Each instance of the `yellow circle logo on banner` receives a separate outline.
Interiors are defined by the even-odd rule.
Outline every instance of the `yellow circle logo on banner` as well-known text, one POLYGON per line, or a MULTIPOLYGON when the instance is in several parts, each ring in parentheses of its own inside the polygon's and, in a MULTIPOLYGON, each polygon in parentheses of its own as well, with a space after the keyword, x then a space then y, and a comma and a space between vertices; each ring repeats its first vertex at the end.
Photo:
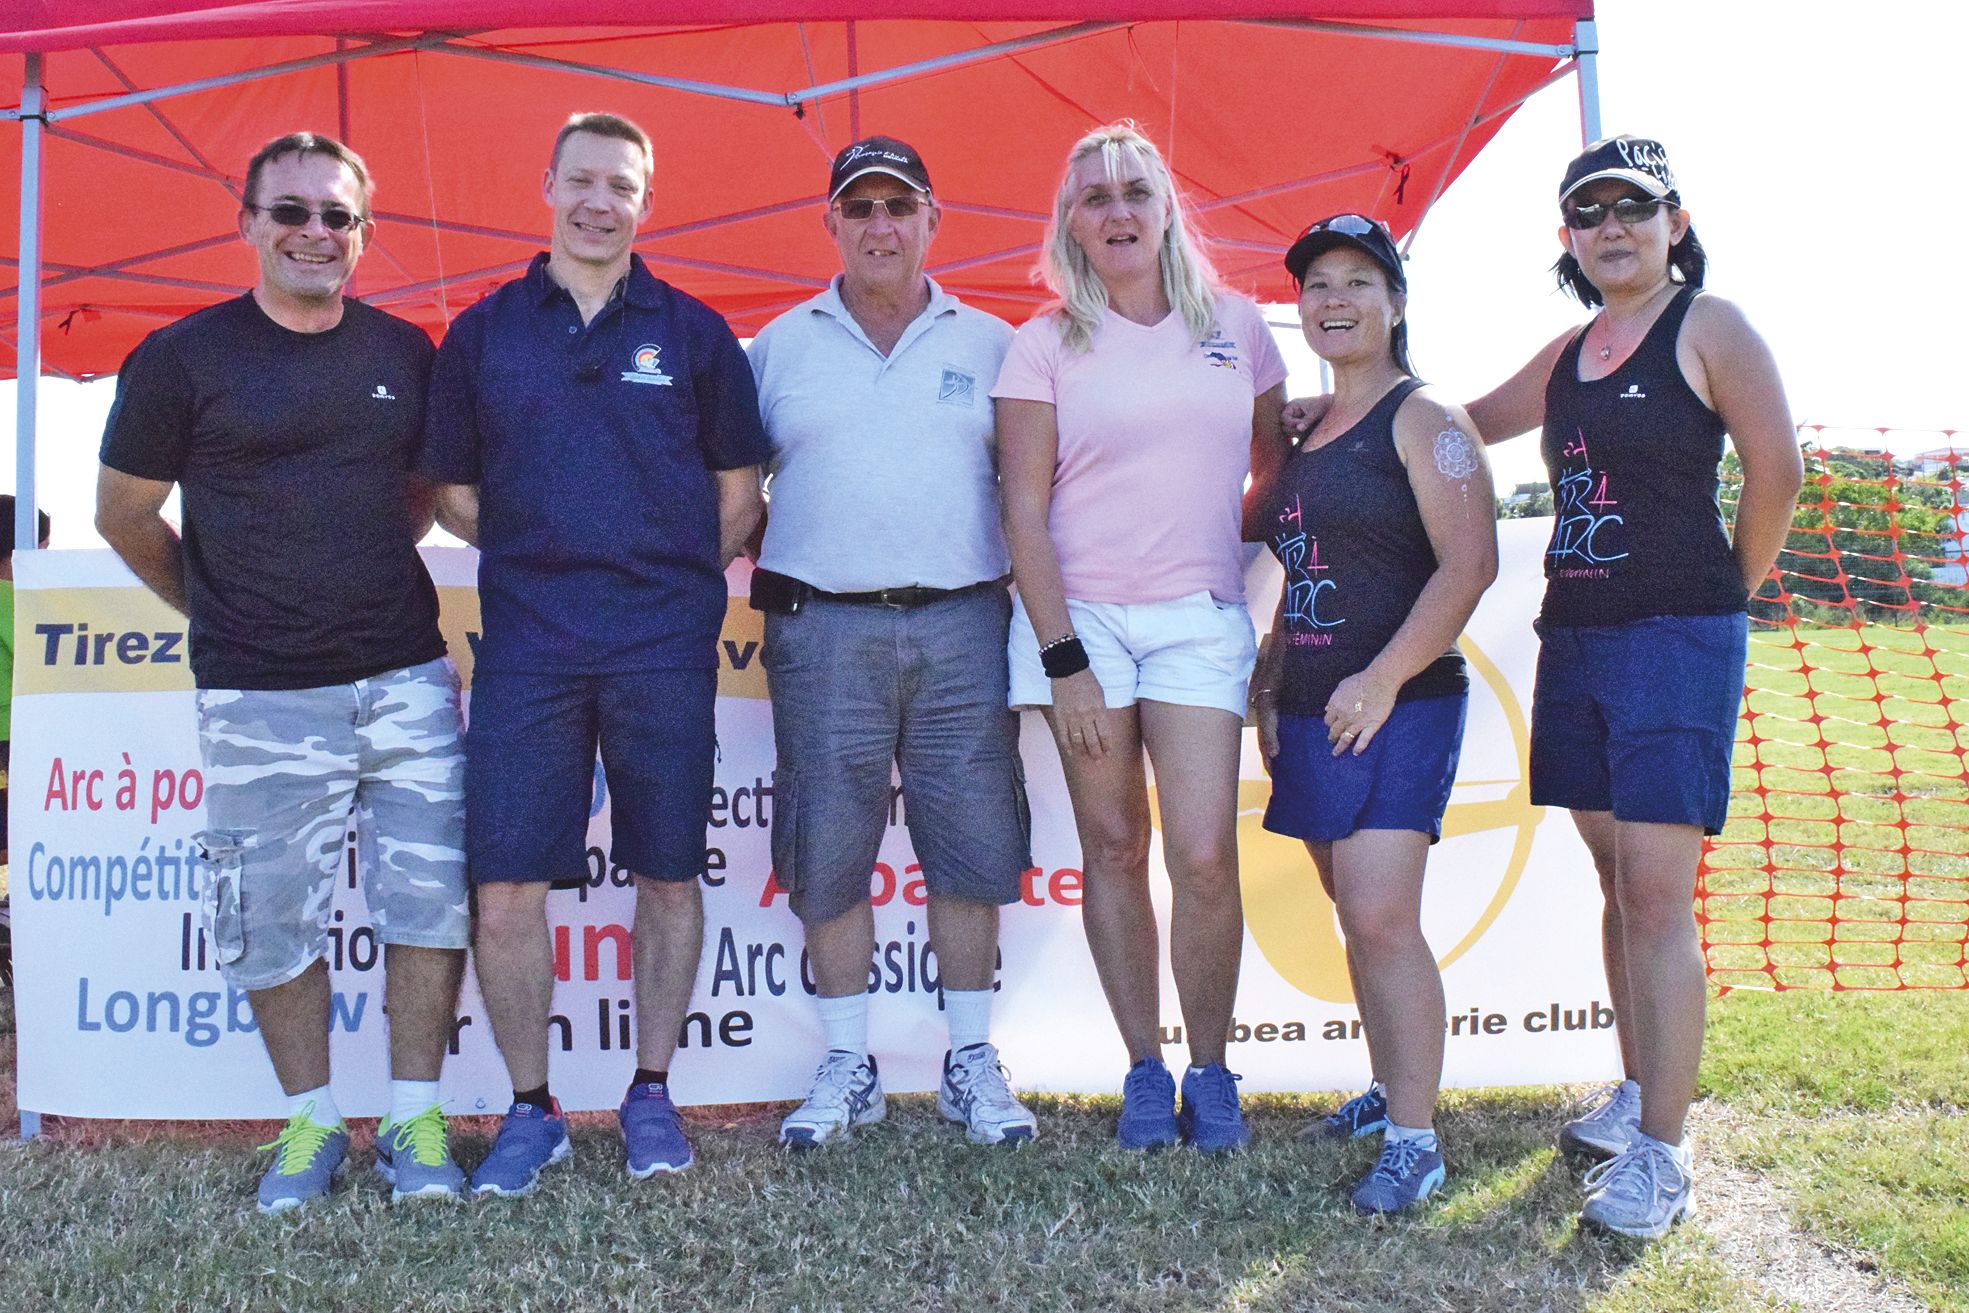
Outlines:
MULTIPOLYGON (((1462 768, 1444 820, 1443 841, 1431 858, 1440 869, 1435 877, 1495 884, 1493 892, 1438 961, 1446 968, 1482 939, 1510 899, 1524 871, 1535 830, 1544 810, 1529 803, 1529 732, 1525 712, 1501 671, 1466 637, 1459 642, 1472 673, 1471 706, 1473 723, 1487 694, 1509 731, 1508 743, 1483 741, 1466 734, 1462 768), (1501 867, 1465 862, 1449 873, 1441 870, 1460 837, 1492 834, 1508 830, 1511 844, 1501 867), (1473 765, 1480 775, 1494 778, 1465 778, 1473 765), (1457 794, 1490 796, 1458 799, 1457 794)), ((1268 779, 1240 782, 1238 833, 1241 890, 1247 927, 1265 959, 1287 982, 1312 997, 1335 1003, 1352 1003, 1353 996, 1336 914, 1302 842, 1265 831, 1260 823, 1271 791, 1268 779)))

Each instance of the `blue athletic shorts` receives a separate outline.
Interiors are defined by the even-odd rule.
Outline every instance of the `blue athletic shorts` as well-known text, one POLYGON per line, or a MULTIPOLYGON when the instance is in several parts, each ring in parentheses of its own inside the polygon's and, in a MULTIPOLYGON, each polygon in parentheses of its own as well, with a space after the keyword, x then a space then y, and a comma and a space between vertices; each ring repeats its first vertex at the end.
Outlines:
POLYGON ((1617 820, 1697 825, 1713 836, 1724 828, 1730 800, 1732 747, 1745 685, 1747 615, 1658 616, 1610 626, 1542 626, 1532 714, 1530 764, 1532 803, 1575 810, 1610 811, 1617 820))
POLYGON ((1262 824, 1269 831, 1313 842, 1331 842, 1365 829, 1418 831, 1438 840, 1458 765, 1468 695, 1458 694, 1401 700, 1362 753, 1334 756, 1323 718, 1282 713, 1279 718, 1279 753, 1272 761, 1272 795, 1262 824))
POLYGON ((597 675, 500 673, 480 670, 475 674, 466 739, 466 834, 469 871, 473 882, 570 881, 587 876, 587 832, 593 800, 598 747, 609 794, 613 862, 644 878, 674 882, 695 878, 703 872, 713 779, 716 672, 712 670, 653 670, 597 675))

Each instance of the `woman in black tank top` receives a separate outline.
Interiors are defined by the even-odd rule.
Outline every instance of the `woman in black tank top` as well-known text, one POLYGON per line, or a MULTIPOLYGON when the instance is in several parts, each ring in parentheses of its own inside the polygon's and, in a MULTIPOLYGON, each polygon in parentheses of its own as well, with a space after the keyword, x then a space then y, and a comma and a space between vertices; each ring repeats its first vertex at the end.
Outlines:
POLYGON ((1311 1130, 1314 1135, 1355 1135, 1386 1127, 1382 1154, 1352 1195, 1362 1212, 1393 1213, 1418 1205, 1442 1182, 1444 1168, 1432 1121, 1443 1059, 1445 1006, 1441 975, 1420 923, 1424 860, 1440 831, 1461 739, 1466 681, 1456 639, 1497 567, 1489 469, 1467 416, 1435 398, 1412 375, 1406 353, 1406 286, 1399 255, 1385 227, 1357 215, 1343 215, 1312 225, 1287 254, 1306 339, 1335 372, 1334 405, 1295 451, 1279 450, 1261 462, 1247 504, 1246 536, 1267 540, 1286 571, 1281 602, 1254 680, 1253 711, 1274 789, 1265 827, 1304 840, 1344 930, 1348 965, 1376 1077, 1369 1091, 1311 1130))
POLYGON ((1606 1161, 1589 1172, 1583 1223, 1620 1234, 1657 1237, 1689 1209, 1691 1166, 1682 1127, 1695 1086, 1704 1026, 1707 979, 1691 905, 1704 833, 1720 830, 1728 806, 1730 746, 1742 691, 1746 598, 1769 573, 1789 525, 1803 467, 1777 369, 1768 349, 1735 306, 1700 290, 1706 261, 1659 142, 1621 136, 1593 144, 1569 165, 1560 189, 1560 283, 1599 314, 1545 346, 1521 372, 1468 409, 1489 443, 1539 428, 1555 499, 1532 730, 1532 802, 1568 808, 1597 870, 1606 901, 1602 940, 1626 1080, 1560 1134, 1565 1150, 1606 1161), (1717 503, 1717 468, 1728 432, 1744 468, 1734 536, 1726 534, 1717 503))

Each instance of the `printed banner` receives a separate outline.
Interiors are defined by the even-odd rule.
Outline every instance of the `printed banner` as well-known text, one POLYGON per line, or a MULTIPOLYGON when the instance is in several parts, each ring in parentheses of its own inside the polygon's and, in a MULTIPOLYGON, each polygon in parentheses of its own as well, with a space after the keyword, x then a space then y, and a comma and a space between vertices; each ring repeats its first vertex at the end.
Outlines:
MULTIPOLYGON (((277 1117, 284 1105, 243 994, 224 983, 199 923, 205 874, 194 846, 203 797, 183 618, 156 601, 109 552, 40 552, 19 557, 10 819, 21 1108, 96 1117, 277 1117)), ((1423 924, 1443 966, 1450 1012, 1445 1083, 1460 1086, 1584 1081, 1614 1074, 1618 1060, 1599 954, 1599 887, 1568 819, 1529 806, 1526 768, 1543 520, 1501 524, 1502 571, 1462 641, 1473 673, 1467 737, 1443 841, 1431 853, 1423 924)), ((705 858, 705 953, 672 1078, 680 1102, 717 1103, 797 1098, 804 1093, 822 1048, 800 927, 770 873, 774 754, 756 614, 745 607, 746 566, 734 566, 721 661, 717 784, 705 858)), ((1246 731, 1238 829, 1247 936, 1229 1063, 1250 1091, 1354 1089, 1369 1071, 1335 917, 1302 846, 1260 828, 1269 788, 1252 732, 1246 731)), ((1028 714, 1021 741, 1032 800, 1035 866, 1003 916, 994 1034, 1018 1088, 1114 1093, 1127 1065, 1080 929, 1081 861, 1056 751, 1040 717, 1028 714)), ((587 886, 548 897, 557 976, 550 1035, 555 1089, 568 1109, 613 1108, 634 1066, 628 875, 608 861, 608 781, 597 768, 587 886)), ((908 803, 897 789, 873 883, 878 945, 870 976, 872 1041, 892 1093, 934 1089, 946 1040, 920 873, 901 823, 908 803)), ((353 858, 331 915, 332 1045, 337 1102, 352 1115, 387 1111, 383 959, 354 877, 353 858)), ((442 1087, 454 1112, 502 1110, 510 1090, 469 972, 442 1087)), ((449 646, 469 686, 478 619, 473 552, 427 548, 449 646)), ((1249 569, 1250 603, 1263 628, 1278 594, 1278 569, 1262 556, 1249 569)), ((1185 1053, 1176 991, 1165 966, 1161 1006, 1172 1065, 1185 1053)), ((1151 858, 1166 953, 1168 901, 1158 845, 1151 858)))

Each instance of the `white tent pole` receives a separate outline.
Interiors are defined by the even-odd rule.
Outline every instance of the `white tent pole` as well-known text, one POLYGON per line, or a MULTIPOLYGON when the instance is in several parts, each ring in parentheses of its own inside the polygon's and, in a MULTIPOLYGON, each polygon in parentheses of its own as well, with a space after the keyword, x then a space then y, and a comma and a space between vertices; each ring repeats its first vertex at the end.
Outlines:
MULTIPOLYGON (((18 551, 34 551, 38 546, 35 483, 36 406, 40 364, 40 310, 39 303, 42 149, 46 100, 41 53, 26 53, 20 121, 22 130, 16 362, 16 484, 15 539, 18 551)), ((19 1110, 19 1133, 23 1140, 35 1138, 40 1132, 40 1114, 24 1107, 19 1110)))
POLYGON ((16 483, 15 540, 17 551, 33 551, 38 545, 35 487, 36 409, 40 363, 41 190, 43 141, 45 129, 46 91, 43 83, 44 57, 38 53, 26 54, 21 110, 22 147, 21 160, 16 356, 16 483))
POLYGON ((1504 38, 1493 38, 1422 30, 1389 28, 1343 21, 1303 19, 1244 19, 1238 21, 1255 25, 1380 40, 1455 47, 1514 54, 1536 55, 1564 58, 1574 53, 1565 45, 1504 38))
POLYGON ((1581 128, 1583 144, 1589 144, 1602 138, 1600 96, 1597 69, 1598 42, 1596 20, 1584 19, 1575 24, 1575 41, 1581 128))

